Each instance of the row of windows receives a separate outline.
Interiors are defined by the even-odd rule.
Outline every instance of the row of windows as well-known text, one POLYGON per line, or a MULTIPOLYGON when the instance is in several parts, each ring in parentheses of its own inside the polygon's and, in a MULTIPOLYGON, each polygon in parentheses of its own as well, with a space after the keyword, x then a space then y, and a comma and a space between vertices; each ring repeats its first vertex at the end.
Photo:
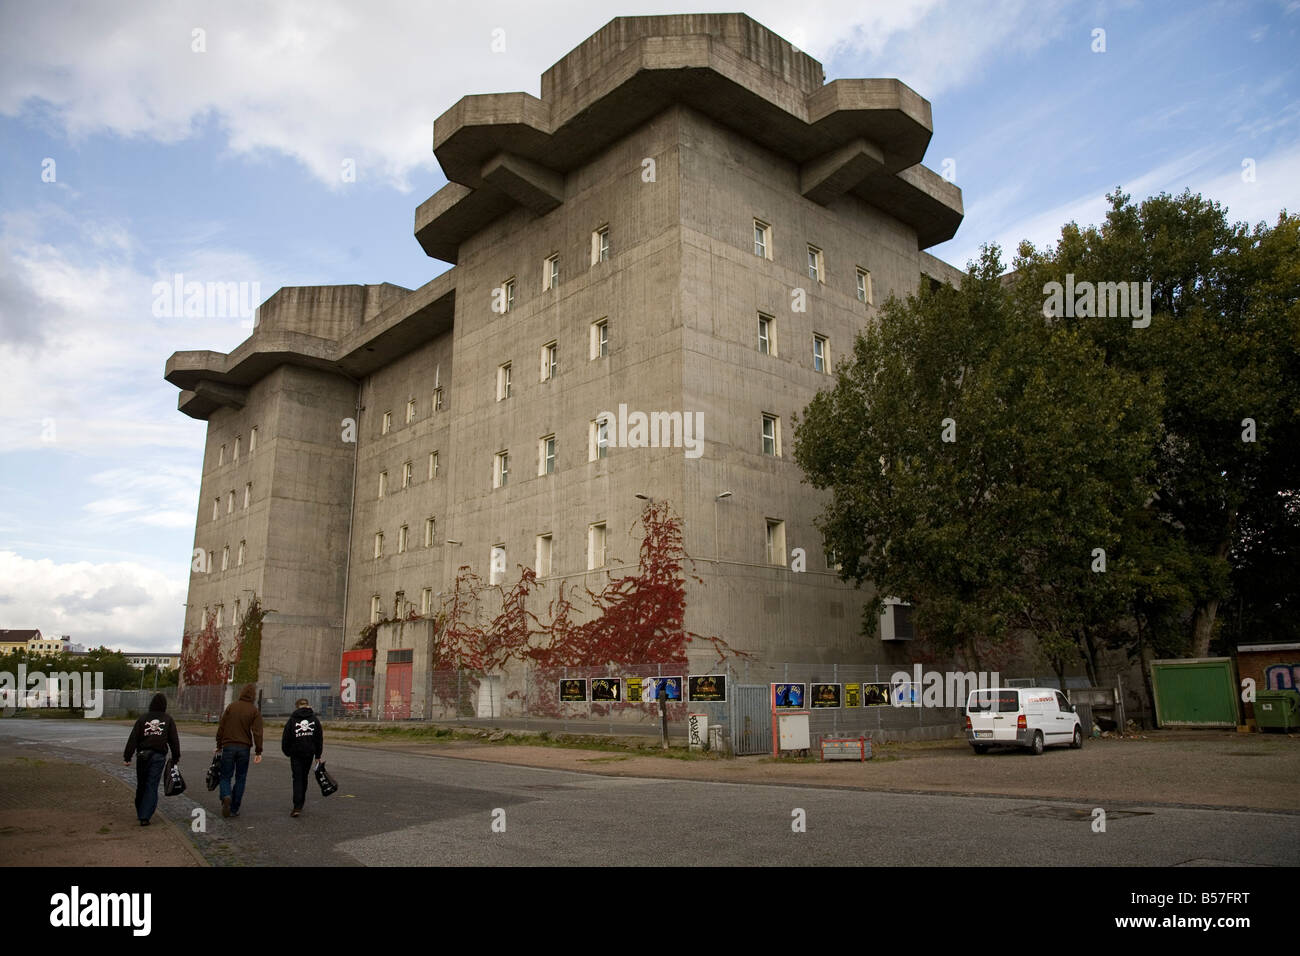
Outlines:
MULTIPOLYGON (((515 303, 518 284, 517 276, 510 276, 499 286, 493 290, 492 308, 494 312, 501 313, 512 311, 515 303)), ((609 225, 603 225, 592 232, 590 260, 592 266, 610 260, 611 250, 609 225)), ((543 292, 549 291, 558 287, 560 280, 560 257, 558 253, 545 258, 542 265, 541 287, 543 292)))
MULTIPOLYGON (((425 519, 424 526, 423 547, 432 548, 436 542, 436 518, 431 516, 425 519)), ((397 545, 397 553, 406 553, 409 549, 409 526, 403 523, 398 530, 397 545)), ((374 546, 373 555, 376 559, 384 557, 385 552, 385 536, 383 532, 376 532, 374 538, 374 546)))
MULTIPOLYGON (((772 225, 759 219, 753 219, 754 239, 753 251, 755 255, 770 261, 773 257, 772 225)), ((806 244, 806 256, 807 270, 809 278, 821 284, 826 284, 826 270, 823 250, 811 244, 806 244)), ((859 301, 868 304, 874 303, 870 271, 860 266, 855 267, 856 296, 859 301)))
MULTIPOLYGON (((231 547, 227 544, 223 549, 221 554, 220 571, 227 571, 231 566, 231 547)), ((242 566, 245 562, 247 550, 246 541, 242 540, 238 543, 236 567, 242 566)), ((215 551, 207 551, 207 567, 209 571, 217 570, 216 555, 215 551)))
MULTIPOLYGON (((765 520, 765 558, 769 565, 786 566, 785 521, 769 518, 765 520)), ((604 521, 589 524, 587 532, 587 570, 595 570, 607 565, 607 526, 604 521)), ((553 534, 545 533, 536 536, 533 568, 539 579, 552 576, 553 534)), ((505 582, 508 565, 506 546, 502 543, 492 546, 489 555, 489 583, 496 586, 505 582)), ((422 615, 428 615, 432 609, 433 590, 425 587, 422 591, 420 606, 422 615)), ((381 597, 374 593, 371 600, 371 623, 380 621, 381 597)), ((404 592, 398 591, 394 605, 394 617, 405 617, 404 592)), ((426 547, 432 543, 434 519, 428 518, 426 524, 426 547)), ((834 553, 826 553, 826 569, 839 569, 834 553)), ((376 533, 376 557, 382 557, 383 533, 376 533)), ((407 525, 399 530, 399 542, 406 542, 407 525)), ((405 550, 404 543, 398 550, 405 550)))
MULTIPOLYGON (((760 353, 773 356, 777 355, 776 319, 772 315, 759 312, 757 322, 757 348, 760 353)), ((830 374, 830 353, 829 338, 822 334, 814 332, 812 336, 812 364, 815 371, 825 374, 830 374)))
MULTIPOLYGON (((432 391, 431 406, 432 413, 445 409, 443 387, 437 386, 432 391)), ((393 430, 393 411, 384 411, 381 421, 381 435, 387 435, 393 430)), ((417 416, 417 399, 410 399, 406 404, 405 420, 407 424, 414 422, 417 416)))
MULTIPOLYGON (((440 474, 439 451, 429 452, 427 474, 429 481, 434 479, 440 474)), ((402 465, 402 472, 401 489, 409 488, 413 483, 414 460, 409 460, 402 465)), ((378 498, 382 499, 388 494, 388 473, 385 469, 378 474, 378 498)))
MULTIPOLYGON (((253 427, 250 431, 248 441, 248 455, 254 453, 257 445, 258 427, 253 427)), ((242 441, 242 435, 237 435, 233 442, 232 462, 238 462, 240 458, 242 441)), ((219 449, 218 467, 223 466, 226 461, 228 445, 223 443, 219 449)))
MULTIPOLYGON (((242 509, 247 510, 250 506, 251 500, 252 482, 247 482, 244 487, 242 509)), ((226 514, 232 514, 235 509, 236 491, 231 489, 226 496, 226 514)), ((221 497, 214 498, 212 520, 217 520, 220 514, 221 497)))

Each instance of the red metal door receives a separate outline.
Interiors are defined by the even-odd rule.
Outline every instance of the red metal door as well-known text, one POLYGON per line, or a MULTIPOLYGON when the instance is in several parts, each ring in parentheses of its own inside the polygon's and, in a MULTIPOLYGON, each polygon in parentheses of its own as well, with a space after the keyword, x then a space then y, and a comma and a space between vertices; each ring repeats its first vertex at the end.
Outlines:
POLYGON ((404 720, 410 718, 411 702, 412 672, 413 664, 409 662, 387 664, 386 683, 385 717, 389 720, 404 720))

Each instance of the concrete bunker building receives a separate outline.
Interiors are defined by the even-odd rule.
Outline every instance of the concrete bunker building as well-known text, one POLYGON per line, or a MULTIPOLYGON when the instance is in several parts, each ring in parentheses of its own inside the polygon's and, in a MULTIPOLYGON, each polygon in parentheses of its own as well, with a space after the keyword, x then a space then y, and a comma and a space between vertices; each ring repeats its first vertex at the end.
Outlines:
POLYGON ((960 272, 923 251, 953 236, 963 216, 960 190, 921 163, 932 132, 930 104, 897 79, 825 79, 821 64, 743 14, 615 18, 543 74, 539 98, 523 92, 465 96, 434 122, 434 152, 449 182, 415 210, 415 237, 429 256, 453 266, 415 291, 388 284, 282 288, 261 305, 252 335, 230 353, 179 351, 165 365, 182 413, 209 422, 193 547, 208 560, 190 579, 186 631, 197 632, 211 614, 226 638, 252 595, 277 612, 264 625, 259 678, 336 681, 342 652, 371 620, 433 612, 464 563, 489 580, 492 564, 534 567, 540 582, 598 583, 638 557, 632 529, 647 497, 667 501, 682 518, 685 546, 700 580, 687 583, 687 626, 768 661, 907 664, 906 644, 859 634, 865 594, 839 581, 812 522, 821 507, 789 453, 793 422, 889 295, 913 292, 921 281, 958 282, 960 272), (698 456, 681 447, 619 447, 617 423, 602 432, 598 414, 680 412, 700 425, 698 456), (795 547, 807 551, 806 573, 788 568, 795 547))

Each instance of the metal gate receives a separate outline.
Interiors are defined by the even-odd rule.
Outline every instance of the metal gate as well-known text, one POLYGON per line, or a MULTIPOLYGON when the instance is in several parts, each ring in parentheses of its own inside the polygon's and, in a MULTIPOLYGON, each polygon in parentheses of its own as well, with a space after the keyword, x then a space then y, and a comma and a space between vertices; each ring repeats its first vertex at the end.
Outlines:
POLYGON ((771 725, 771 714, 769 702, 770 687, 766 685, 740 685, 735 688, 734 707, 732 719, 733 746, 736 756, 772 753, 771 725))

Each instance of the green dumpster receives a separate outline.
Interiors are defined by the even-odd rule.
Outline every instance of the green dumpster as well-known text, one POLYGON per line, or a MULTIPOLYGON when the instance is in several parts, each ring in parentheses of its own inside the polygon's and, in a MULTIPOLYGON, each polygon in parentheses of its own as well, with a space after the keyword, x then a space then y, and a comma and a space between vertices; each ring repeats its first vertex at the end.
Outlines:
POLYGON ((1254 707, 1256 723, 1261 730, 1276 730, 1284 732, 1290 732, 1300 728, 1300 692, 1294 690, 1258 691, 1254 707))

